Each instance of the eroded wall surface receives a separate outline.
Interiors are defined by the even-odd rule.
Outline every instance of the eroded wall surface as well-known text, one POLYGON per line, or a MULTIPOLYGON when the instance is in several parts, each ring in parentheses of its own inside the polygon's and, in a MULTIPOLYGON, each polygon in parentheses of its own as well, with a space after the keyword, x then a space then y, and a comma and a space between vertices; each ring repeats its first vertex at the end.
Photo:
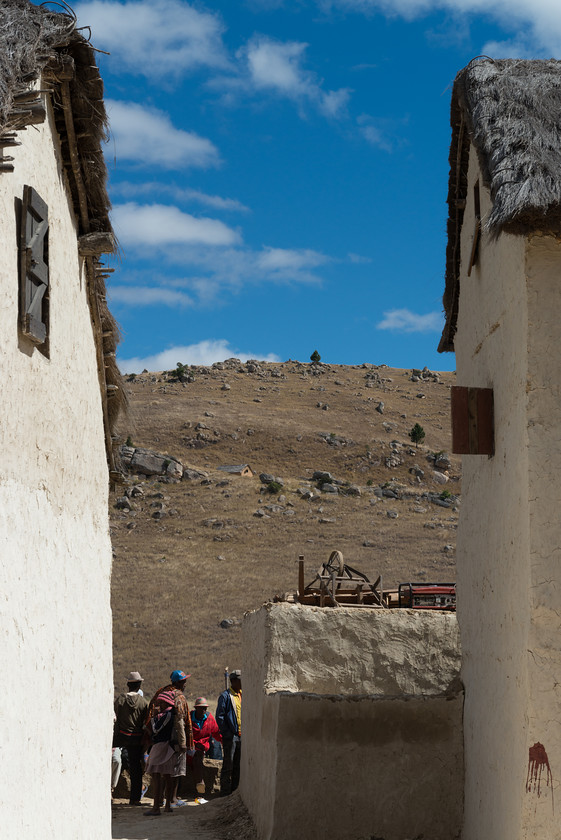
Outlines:
POLYGON ((462 815, 463 781, 462 687, 459 680, 460 656, 456 617, 451 614, 430 614, 408 610, 390 611, 317 608, 297 605, 270 604, 245 617, 243 629, 244 669, 244 723, 241 793, 263 840, 280 840, 289 836, 341 840, 377 837, 387 840, 403 840, 423 834, 433 840, 450 840, 459 836, 462 815))
POLYGON ((541 789, 527 790, 530 750, 536 744, 546 745, 554 778, 561 771, 559 724, 558 654, 561 604, 556 565, 559 560, 559 483, 556 478, 561 458, 558 445, 560 348, 558 319, 560 260, 558 243, 538 236, 530 247, 524 238, 503 234, 494 242, 483 232, 477 261, 468 278, 467 267, 475 225, 473 187, 479 179, 483 223, 491 205, 489 193, 482 183, 474 149, 470 157, 467 201, 461 240, 462 265, 458 329, 455 341, 458 385, 494 388, 495 456, 464 456, 462 467, 462 502, 457 545, 458 614, 463 653, 462 676, 466 692, 464 718, 466 782, 464 840, 527 840, 535 837, 544 840, 561 837, 553 812, 552 789, 546 785, 547 767, 541 765, 541 789))
POLYGON ((0 792, 2 837, 96 840, 110 837, 110 756, 112 721, 110 578, 111 551, 107 515, 107 474, 101 402, 84 274, 78 257, 76 235, 50 116, 47 123, 20 133, 23 146, 13 148, 15 173, 3 173, 0 182, 0 364, 2 398, 0 406, 0 625, 4 695, 0 717, 2 725, 0 756, 3 771, 0 792), (49 206, 50 320, 50 359, 18 337, 18 290, 16 200, 22 197, 24 183, 33 186, 49 206))

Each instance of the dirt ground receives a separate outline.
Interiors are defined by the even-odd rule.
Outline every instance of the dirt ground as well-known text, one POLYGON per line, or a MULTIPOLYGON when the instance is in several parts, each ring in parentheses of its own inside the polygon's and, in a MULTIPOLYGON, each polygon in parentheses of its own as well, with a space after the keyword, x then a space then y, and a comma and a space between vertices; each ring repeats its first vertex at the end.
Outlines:
POLYGON ((150 809, 153 800, 145 799, 146 807, 135 807, 117 803, 113 805, 113 817, 112 836, 113 840, 232 840, 256 840, 256 834, 251 820, 238 794, 234 793, 231 797, 213 799, 202 805, 197 805, 193 799, 189 799, 186 806, 174 810, 172 814, 163 813, 158 817, 146 817, 143 812, 150 809))

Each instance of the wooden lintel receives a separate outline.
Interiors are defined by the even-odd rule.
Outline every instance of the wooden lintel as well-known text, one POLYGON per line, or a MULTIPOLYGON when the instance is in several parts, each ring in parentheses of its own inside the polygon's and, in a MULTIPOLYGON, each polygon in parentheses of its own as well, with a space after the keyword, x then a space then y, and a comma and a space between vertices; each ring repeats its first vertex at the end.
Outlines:
POLYGON ((115 249, 115 239, 113 233, 109 231, 98 232, 87 233, 79 237, 78 244, 79 254, 82 256, 93 256, 97 257, 105 253, 112 253, 115 249))

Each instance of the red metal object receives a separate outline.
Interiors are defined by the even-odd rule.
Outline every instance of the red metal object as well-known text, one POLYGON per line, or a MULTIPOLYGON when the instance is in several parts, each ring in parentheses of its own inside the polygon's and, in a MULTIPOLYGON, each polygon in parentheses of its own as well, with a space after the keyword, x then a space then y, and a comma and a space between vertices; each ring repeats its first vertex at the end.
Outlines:
POLYGON ((399 583, 398 596, 398 607, 403 608, 446 611, 456 611, 456 583, 410 583, 399 583))

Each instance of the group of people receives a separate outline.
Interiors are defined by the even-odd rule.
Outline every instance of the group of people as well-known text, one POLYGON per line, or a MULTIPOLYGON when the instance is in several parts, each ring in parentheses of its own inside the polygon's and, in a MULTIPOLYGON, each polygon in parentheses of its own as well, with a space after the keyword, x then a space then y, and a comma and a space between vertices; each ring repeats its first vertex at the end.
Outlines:
POLYGON ((146 791, 143 787, 144 770, 152 776, 154 801, 151 809, 145 812, 146 816, 159 816, 162 806, 167 813, 184 803, 177 796, 180 777, 186 775, 187 764, 192 769, 197 793, 205 793, 203 774, 204 757, 210 754, 213 740, 222 744, 223 761, 220 779, 220 792, 224 797, 234 791, 239 785, 241 749, 241 670, 234 670, 229 675, 230 686, 219 697, 215 717, 209 712, 207 700, 203 697, 197 699, 191 712, 184 691, 189 675, 178 669, 171 672, 169 684, 157 690, 149 702, 142 692, 142 685, 144 681, 139 672, 133 671, 127 677, 127 692, 118 696, 114 705, 114 728, 111 787, 113 792, 117 784, 123 762, 128 767, 130 778, 130 805, 140 805, 146 791))

